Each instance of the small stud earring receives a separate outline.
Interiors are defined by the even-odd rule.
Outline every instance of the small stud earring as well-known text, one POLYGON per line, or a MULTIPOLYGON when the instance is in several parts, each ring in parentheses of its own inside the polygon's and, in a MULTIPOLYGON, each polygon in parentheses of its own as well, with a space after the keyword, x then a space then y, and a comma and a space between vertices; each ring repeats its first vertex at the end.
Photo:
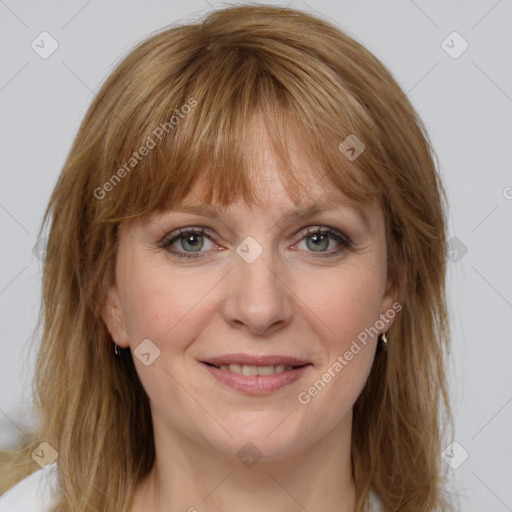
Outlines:
POLYGON ((385 332, 383 332, 379 338, 379 347, 383 349, 387 348, 389 343, 389 340, 385 332))
POLYGON ((114 342, 114 357, 117 359, 119 359, 121 354, 119 347, 114 342))

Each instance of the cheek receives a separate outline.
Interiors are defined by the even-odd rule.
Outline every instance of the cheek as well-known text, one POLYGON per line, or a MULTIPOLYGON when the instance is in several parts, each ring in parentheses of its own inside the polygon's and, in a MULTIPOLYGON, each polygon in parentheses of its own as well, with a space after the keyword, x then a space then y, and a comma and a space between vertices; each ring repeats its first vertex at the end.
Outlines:
POLYGON ((378 262, 374 264, 342 269, 331 275, 329 279, 316 280, 316 285, 311 281, 302 289, 301 298, 306 306, 303 311, 308 315, 308 320, 317 336, 322 341, 324 352, 322 365, 300 391, 297 399, 311 414, 310 418, 322 416, 325 429, 335 424, 348 413, 365 385, 374 359, 377 337, 376 332, 372 329, 379 317, 384 281, 378 262))
POLYGON ((301 299, 311 312, 310 317, 316 326, 316 331, 332 350, 343 350, 349 342, 372 325, 378 320, 382 302, 382 292, 384 285, 384 279, 377 261, 371 265, 342 268, 328 276, 324 276, 320 279, 312 279, 301 286, 301 299))
POLYGON ((155 339, 155 343, 160 345, 166 340, 173 339, 173 348, 179 348, 180 340, 187 338, 186 333, 200 328, 199 314, 204 305, 208 303, 208 293, 222 274, 218 276, 216 272, 202 273, 189 269, 176 270, 172 271, 169 263, 149 263, 149 258, 134 258, 125 263, 120 281, 126 283, 124 291, 125 302, 122 307, 126 313, 125 317, 132 345, 145 338, 155 339), (181 336, 175 336, 179 332, 181 336))
MULTIPOLYGON (((192 268, 173 269, 169 262, 149 258, 143 254, 130 256, 126 256, 119 266, 119 283, 125 283, 122 293, 124 298, 123 307, 132 351, 137 372, 145 390, 159 410, 169 412, 168 407, 169 403, 173 403, 177 410, 197 407, 196 403, 190 403, 189 393, 183 393, 184 383, 192 394, 199 396, 201 390, 194 390, 188 376, 187 349, 200 334, 205 324, 205 312, 209 311, 209 302, 214 294, 209 293, 225 272, 218 272, 214 270, 202 272, 192 268), (146 339, 151 340, 158 348, 158 356, 147 366, 137 356, 137 347, 146 339)), ((169 418, 178 425, 186 421, 179 415, 175 416, 171 410, 169 418)), ((183 423, 183 430, 191 427, 183 423)))

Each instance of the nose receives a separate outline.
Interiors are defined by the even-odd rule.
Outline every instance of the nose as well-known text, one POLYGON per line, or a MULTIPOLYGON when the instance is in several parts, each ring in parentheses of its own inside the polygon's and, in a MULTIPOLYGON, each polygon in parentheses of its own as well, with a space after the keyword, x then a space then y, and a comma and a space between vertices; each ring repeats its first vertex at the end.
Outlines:
POLYGON ((228 281, 226 289, 227 296, 224 302, 223 313, 226 321, 234 327, 246 330, 251 333, 263 336, 267 336, 284 327, 290 323, 293 315, 293 298, 294 294, 286 280, 282 266, 278 263, 269 250, 264 250, 262 254, 250 263, 235 254, 234 267, 227 277, 228 281))

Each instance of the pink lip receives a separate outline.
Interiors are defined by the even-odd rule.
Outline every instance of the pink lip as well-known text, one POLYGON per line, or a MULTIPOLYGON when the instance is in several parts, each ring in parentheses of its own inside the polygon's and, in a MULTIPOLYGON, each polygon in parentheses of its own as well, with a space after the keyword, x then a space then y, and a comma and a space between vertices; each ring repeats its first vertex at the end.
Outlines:
POLYGON ((307 364, 278 374, 261 376, 247 376, 226 370, 222 370, 204 363, 202 363, 214 378, 223 383, 238 391, 254 395, 261 395, 273 392, 300 379, 312 364, 307 364))
POLYGON ((309 364, 309 361, 301 360, 293 357, 277 355, 265 356, 255 356, 244 354, 228 354, 220 356, 205 358, 201 362, 217 365, 226 364, 226 365, 233 364, 253 366, 273 366, 277 365, 302 366, 309 364))

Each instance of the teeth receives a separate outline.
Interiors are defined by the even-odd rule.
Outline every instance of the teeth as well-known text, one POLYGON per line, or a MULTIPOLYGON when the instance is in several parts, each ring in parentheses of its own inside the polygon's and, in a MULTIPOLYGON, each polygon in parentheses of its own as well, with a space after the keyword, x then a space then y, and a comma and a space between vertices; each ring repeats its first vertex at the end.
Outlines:
POLYGON ((293 369, 293 366, 285 365, 263 366, 255 366, 247 365, 231 364, 229 365, 223 364, 216 366, 220 369, 225 371, 228 370, 235 373, 244 375, 249 376, 254 376, 259 375, 261 376, 277 374, 281 373, 285 371, 289 371, 293 369))
POLYGON ((228 367, 225 369, 228 369, 233 372, 241 374, 242 372, 242 366, 237 364, 233 364, 229 365, 225 365, 228 367))
MULTIPOLYGON (((255 366, 242 365, 241 370, 242 375, 250 376, 254 376, 258 375, 258 368, 255 366)), ((232 372, 234 367, 236 370, 238 365, 233 365, 233 368, 230 364, 230 369, 232 372)))
POLYGON ((257 374, 260 375, 272 375, 275 373, 274 368, 274 366, 264 366, 260 367, 253 367, 257 369, 257 374))

